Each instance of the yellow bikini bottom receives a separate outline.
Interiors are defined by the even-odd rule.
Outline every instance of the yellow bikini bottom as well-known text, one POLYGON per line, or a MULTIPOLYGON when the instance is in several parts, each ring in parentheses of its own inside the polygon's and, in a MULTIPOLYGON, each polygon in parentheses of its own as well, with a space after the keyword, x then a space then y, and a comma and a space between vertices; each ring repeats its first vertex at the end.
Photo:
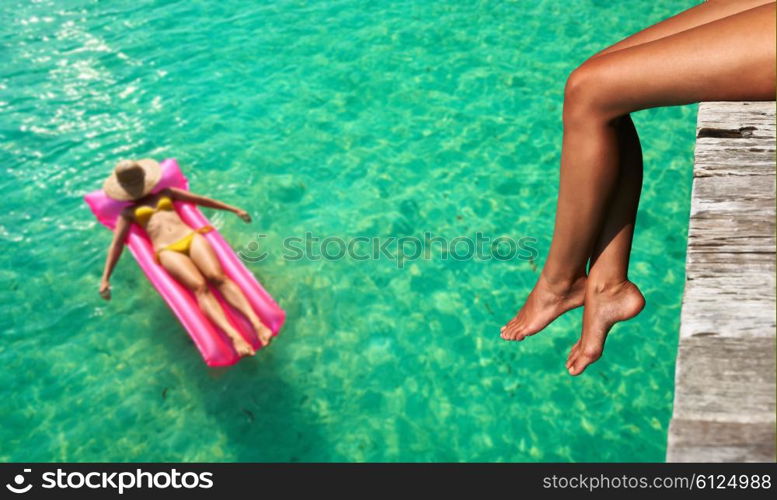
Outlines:
POLYGON ((155 254, 157 262, 159 262, 159 254, 164 251, 168 250, 180 253, 188 256, 192 241, 196 233, 205 234, 215 229, 211 226, 207 225, 191 232, 191 233, 177 241, 158 250, 157 250, 155 254))

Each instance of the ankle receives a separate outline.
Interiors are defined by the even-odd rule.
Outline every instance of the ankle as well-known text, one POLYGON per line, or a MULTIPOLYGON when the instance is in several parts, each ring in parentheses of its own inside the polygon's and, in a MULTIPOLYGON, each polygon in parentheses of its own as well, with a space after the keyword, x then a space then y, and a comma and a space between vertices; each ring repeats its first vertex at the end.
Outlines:
POLYGON ((236 330, 232 330, 231 332, 225 332, 232 342, 240 342, 244 341, 244 339, 240 333, 236 330))
POLYGON ((562 295, 582 286, 586 280, 585 274, 567 275, 554 275, 543 270, 540 277, 552 292, 562 295))
POLYGON ((586 290, 595 293, 604 293, 619 291, 625 284, 629 282, 628 278, 623 276, 614 276, 610 277, 598 276, 594 274, 589 275, 586 285, 586 290))

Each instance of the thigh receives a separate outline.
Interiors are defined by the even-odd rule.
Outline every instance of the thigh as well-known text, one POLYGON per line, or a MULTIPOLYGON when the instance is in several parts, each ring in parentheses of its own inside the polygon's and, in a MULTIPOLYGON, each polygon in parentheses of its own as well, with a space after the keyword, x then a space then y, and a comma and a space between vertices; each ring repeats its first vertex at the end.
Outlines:
POLYGON ((593 58, 615 51, 642 44, 681 32, 758 6, 774 2, 776 0, 708 0, 642 30, 595 54, 593 58))
POLYGON ((190 247, 189 254, 193 262, 204 276, 208 279, 220 279, 223 275, 223 270, 215 252, 205 237, 200 234, 195 234, 190 247))
POLYGON ((568 83, 571 89, 578 88, 591 111, 600 112, 606 119, 642 109, 661 106, 679 105, 703 101, 728 100, 773 100, 775 96, 775 3, 770 3, 660 39, 606 54, 586 62, 573 72, 568 83))
POLYGON ((160 263, 168 272, 171 276, 190 290, 196 290, 206 284, 205 279, 192 260, 184 254, 169 250, 159 252, 159 259, 160 263))

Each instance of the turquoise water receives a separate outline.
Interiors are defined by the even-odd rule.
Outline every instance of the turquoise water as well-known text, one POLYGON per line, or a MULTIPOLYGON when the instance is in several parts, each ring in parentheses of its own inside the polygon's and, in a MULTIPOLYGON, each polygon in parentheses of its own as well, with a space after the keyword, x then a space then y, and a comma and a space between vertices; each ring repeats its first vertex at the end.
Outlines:
POLYGON ((498 328, 514 314, 537 277, 550 242, 558 177, 563 86, 568 73, 593 53, 635 31, 695 4, 689 1, 428 1, 362 2, 354 0, 248 2, 44 0, 4 2, 0 10, 0 40, 4 65, 0 77, 0 195, 3 199, 0 263, 0 461, 661 461, 671 409, 690 191, 695 105, 633 114, 645 150, 646 178, 630 275, 649 300, 641 317, 615 328, 603 359, 578 379, 567 376, 563 363, 580 330, 581 311, 572 312, 526 343, 501 342, 498 328), (230 214, 206 211, 237 249, 259 240, 270 257, 248 264, 288 313, 287 325, 271 348, 229 370, 208 370, 179 324, 126 253, 116 269, 111 303, 101 301, 96 291, 110 234, 96 223, 80 197, 98 186, 118 158, 176 156, 192 182, 192 189, 242 207, 255 215, 249 227, 230 214), (324 237, 475 236, 536 237, 537 261, 418 259, 400 268, 391 260, 287 260, 281 250, 283 239, 309 232, 324 237))

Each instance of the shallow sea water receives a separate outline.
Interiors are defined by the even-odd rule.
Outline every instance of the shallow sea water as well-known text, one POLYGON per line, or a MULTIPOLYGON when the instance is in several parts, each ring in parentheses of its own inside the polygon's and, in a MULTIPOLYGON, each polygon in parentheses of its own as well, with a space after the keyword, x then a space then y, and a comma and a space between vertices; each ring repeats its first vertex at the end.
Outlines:
POLYGON ((563 88, 568 73, 600 48, 697 3, 688 1, 430 1, 362 2, 353 0, 245 2, 133 0, 5 1, 0 9, 0 190, 4 214, 0 222, 0 461, 662 461, 671 409, 690 193, 695 105, 634 113, 644 149, 645 184, 630 272, 649 302, 641 316, 613 329, 604 358, 576 380, 565 373, 564 361, 581 328, 581 311, 572 312, 526 343, 505 343, 498 328, 512 317, 538 276, 550 242, 558 178, 563 88), (111 303, 100 300, 97 287, 110 234, 94 221, 81 196, 99 185, 118 158, 177 157, 196 191, 242 207, 255 215, 250 227, 233 216, 205 210, 228 240, 251 257, 257 240, 269 257, 248 265, 289 314, 286 326, 272 347, 230 369, 209 370, 181 327, 126 252, 116 270, 111 303), (536 260, 418 259, 401 267, 389 258, 291 261, 283 256, 283 239, 309 233, 321 237, 422 237, 427 231, 436 236, 535 237, 536 260))

